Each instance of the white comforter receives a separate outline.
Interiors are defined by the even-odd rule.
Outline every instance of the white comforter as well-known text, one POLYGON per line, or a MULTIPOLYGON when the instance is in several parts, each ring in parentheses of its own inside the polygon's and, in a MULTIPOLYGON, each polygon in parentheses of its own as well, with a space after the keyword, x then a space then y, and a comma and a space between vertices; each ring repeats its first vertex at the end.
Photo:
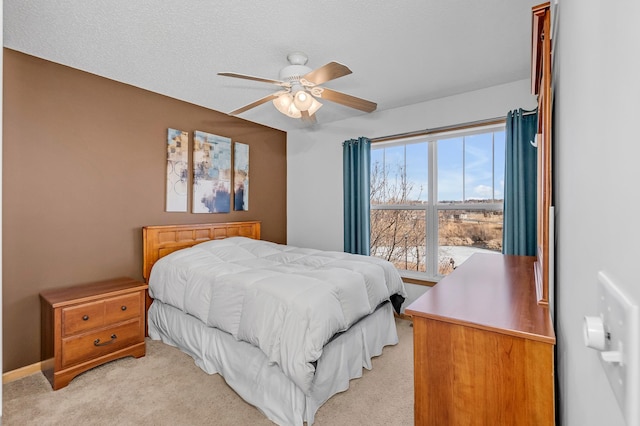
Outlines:
POLYGON ((277 363, 286 375, 308 395, 314 374, 313 362, 319 359, 324 345, 337 333, 346 330, 358 320, 374 311, 379 304, 394 294, 406 295, 402 280, 392 263, 372 257, 299 248, 240 237, 234 237, 222 240, 208 241, 163 257, 153 267, 149 281, 150 296, 196 317, 209 326, 224 330, 239 340, 246 341, 260 348, 272 363, 277 363))

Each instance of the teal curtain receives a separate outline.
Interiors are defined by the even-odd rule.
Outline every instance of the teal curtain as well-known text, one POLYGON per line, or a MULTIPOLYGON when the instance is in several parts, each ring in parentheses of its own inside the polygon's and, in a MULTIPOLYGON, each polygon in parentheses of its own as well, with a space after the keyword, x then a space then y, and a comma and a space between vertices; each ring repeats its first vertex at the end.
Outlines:
POLYGON ((535 136, 537 132, 537 111, 526 111, 520 109, 510 112, 507 116, 505 142, 506 147, 505 172, 503 243, 503 254, 520 255, 532 256, 536 255, 537 223, 537 149, 535 145, 535 136))
POLYGON ((343 185, 344 207, 344 252, 366 255, 370 255, 370 170, 371 144, 370 140, 364 137, 343 141, 343 185))

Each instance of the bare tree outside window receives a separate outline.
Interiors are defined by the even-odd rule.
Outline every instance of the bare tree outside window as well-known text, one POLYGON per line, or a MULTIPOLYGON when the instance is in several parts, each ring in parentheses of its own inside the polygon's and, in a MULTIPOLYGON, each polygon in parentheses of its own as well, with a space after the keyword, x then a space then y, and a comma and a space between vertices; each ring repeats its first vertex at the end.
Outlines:
MULTIPOLYGON (((371 209, 371 239, 370 246, 372 255, 383 258, 393 263, 399 269, 425 272, 426 236, 426 223, 425 210, 401 209, 371 209)), ((420 202, 407 198, 414 188, 414 184, 407 181, 406 176, 403 172, 403 167, 399 164, 392 177, 389 170, 385 171, 380 163, 373 163, 371 170, 371 205, 376 206, 393 204, 403 206, 421 204, 420 202)))

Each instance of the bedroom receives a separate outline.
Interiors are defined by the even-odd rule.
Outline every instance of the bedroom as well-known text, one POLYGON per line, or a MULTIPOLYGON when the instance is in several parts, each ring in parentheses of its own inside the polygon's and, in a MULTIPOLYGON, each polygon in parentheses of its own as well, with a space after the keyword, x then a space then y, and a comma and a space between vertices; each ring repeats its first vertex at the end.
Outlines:
MULTIPOLYGON (((35 71, 24 90, 25 103, 41 73, 62 73, 47 89, 56 91, 56 84, 87 85, 105 97, 113 122, 92 119, 85 123, 83 115, 54 123, 69 105, 75 105, 75 114, 92 105, 57 96, 48 103, 25 105, 25 109, 43 108, 61 140, 66 141, 65 152, 37 148, 49 139, 29 122, 22 122, 8 135, 10 120, 5 106, 4 154, 19 157, 20 164, 4 164, 3 283, 3 363, 5 372, 39 361, 37 294, 45 280, 52 286, 118 275, 140 275, 138 228, 165 218, 135 213, 162 200, 145 189, 154 179, 145 173, 161 161, 162 153, 150 153, 147 146, 155 136, 141 143, 136 137, 141 125, 121 126, 122 119, 148 109, 148 121, 159 120, 164 130, 178 114, 173 102, 153 110, 157 96, 99 79, 30 58, 21 58, 18 71, 35 71), (32 170, 49 167, 45 156, 51 156, 65 173, 58 179, 44 179, 32 170), (113 145, 128 154, 119 167, 98 167, 105 161, 118 164, 121 159, 106 148, 113 145), (145 188, 129 187, 128 182, 141 178, 145 188), (78 191, 58 190, 55 186, 67 188, 70 181, 78 191), (87 140, 97 141, 100 148, 88 148, 87 140), (108 192, 91 198, 96 187, 108 192), (65 252, 82 253, 68 261, 65 252), (128 224, 124 230, 117 228, 123 217, 128 224), (92 238, 105 242, 99 245, 91 243, 92 238), (100 260, 109 252, 109 261, 100 260), (83 204, 87 199, 99 202, 83 204)), ((628 234, 608 208, 593 209, 591 194, 583 193, 584 183, 612 194, 613 199, 625 199, 628 194, 620 187, 606 184, 639 179, 631 156, 622 155, 635 133, 629 124, 638 108, 624 94, 637 92, 637 59, 622 53, 632 51, 638 34, 631 17, 638 14, 629 1, 605 8, 604 4, 582 5, 572 1, 561 1, 558 57, 557 122, 559 190, 559 221, 557 277, 560 397, 561 412, 566 424, 601 424, 606 415, 610 425, 622 422, 617 404, 593 354, 581 344, 580 320, 595 307, 593 284, 596 269, 615 269, 630 292, 640 299, 633 283, 633 238, 615 237, 628 234), (580 224, 596 223, 604 218, 609 225, 588 238, 581 235, 580 224), (606 107, 614 102, 621 104, 619 115, 632 118, 625 124, 606 107), (606 145, 610 150, 598 150, 600 140, 615 135, 606 145), (585 247, 594 241, 602 249, 595 252, 585 247), (601 32, 592 32, 582 23, 591 22, 601 32), (599 373, 583 378, 581 370, 594 370, 599 373), (590 131, 583 130, 583 121, 595 123, 590 131), (581 96, 585 87, 595 87, 589 96, 581 96), (606 81, 607 91, 594 83, 606 81), (591 148, 586 152, 577 146, 586 144, 591 148), (608 127, 611 122, 618 124, 614 132, 608 127)), ((281 192, 270 192, 266 199, 252 198, 256 210, 265 205, 264 222, 264 238, 330 249, 342 247, 341 208, 328 208, 340 194, 322 188, 340 185, 340 173, 329 173, 320 165, 338 164, 340 141, 360 135, 362 128, 372 129, 370 137, 501 115, 529 101, 528 82, 525 78, 518 82, 448 98, 379 112, 374 116, 359 117, 325 126, 318 134, 299 129, 286 134, 286 161, 283 157, 285 136, 275 131, 274 144, 281 153, 267 151, 269 164, 256 163, 255 173, 273 173, 281 192), (314 178, 319 172, 331 179, 323 186, 314 178), (311 217, 315 226, 306 225, 311 217)), ((191 131, 213 119, 208 111, 180 104, 180 125, 191 131)), ((248 130, 233 137, 264 139, 248 130)), ((5 80, 10 62, 21 55, 5 58, 5 80)), ((224 220, 245 219, 233 213, 224 220)), ((202 219, 189 217, 184 222, 196 223, 202 219)), ((155 210, 161 215, 162 204, 155 210)))

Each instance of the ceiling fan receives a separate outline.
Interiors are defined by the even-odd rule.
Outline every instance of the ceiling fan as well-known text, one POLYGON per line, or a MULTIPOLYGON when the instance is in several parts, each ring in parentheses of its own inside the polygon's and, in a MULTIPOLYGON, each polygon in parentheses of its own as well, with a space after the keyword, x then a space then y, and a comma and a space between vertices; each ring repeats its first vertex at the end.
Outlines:
POLYGON ((290 64, 279 71, 279 80, 275 80, 228 72, 221 72, 217 75, 251 80, 273 84, 281 87, 281 90, 250 103, 229 113, 231 115, 237 115, 267 102, 271 101, 280 112, 292 118, 300 118, 304 121, 316 122, 315 113, 322 105, 317 99, 327 100, 366 112, 373 112, 377 107, 377 103, 319 86, 324 83, 352 73, 348 67, 337 62, 330 62, 314 70, 306 66, 308 58, 305 53, 295 52, 286 56, 290 64))

